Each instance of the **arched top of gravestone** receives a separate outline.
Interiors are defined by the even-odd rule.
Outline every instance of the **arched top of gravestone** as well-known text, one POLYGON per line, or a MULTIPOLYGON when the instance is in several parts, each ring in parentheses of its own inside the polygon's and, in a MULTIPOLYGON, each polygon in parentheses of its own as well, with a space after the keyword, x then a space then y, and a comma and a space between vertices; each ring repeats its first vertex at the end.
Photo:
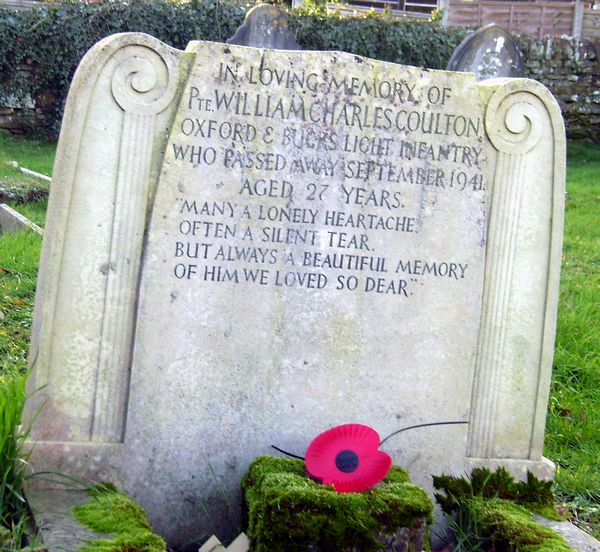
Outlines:
POLYGON ((232 38, 227 40, 227 43, 254 47, 284 50, 300 50, 302 49, 295 39, 294 35, 290 30, 287 15, 276 6, 269 4, 262 4, 252 8, 246 15, 244 22, 237 30, 232 38))
POLYGON ((465 38, 454 52, 447 66, 447 70, 452 71, 470 72, 475 74, 478 81, 500 77, 525 77, 525 70, 524 57, 515 40, 509 33, 496 24, 489 24, 479 29, 465 38))

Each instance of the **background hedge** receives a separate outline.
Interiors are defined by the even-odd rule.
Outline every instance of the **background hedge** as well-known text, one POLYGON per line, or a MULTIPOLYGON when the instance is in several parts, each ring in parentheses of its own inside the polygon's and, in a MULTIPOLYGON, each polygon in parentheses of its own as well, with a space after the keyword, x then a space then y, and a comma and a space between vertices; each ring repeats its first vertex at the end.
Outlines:
MULTIPOLYGON (((138 31, 147 33, 178 49, 184 49, 189 41, 197 39, 224 41, 233 35, 251 5, 230 0, 212 0, 177 3, 161 0, 133 0, 129 2, 111 1, 94 4, 69 3, 19 11, 0 9, 0 105, 10 97, 18 101, 29 96, 45 109, 45 133, 52 135, 57 134, 70 81, 81 58, 92 45, 104 37, 117 32, 138 31), (28 65, 30 72, 17 70, 28 65)), ((339 50, 388 61, 432 68, 444 68, 453 50, 467 33, 466 29, 445 29, 435 22, 393 19, 387 14, 348 18, 336 13, 328 15, 322 6, 310 4, 290 12, 291 25, 302 47, 311 50, 339 50)))

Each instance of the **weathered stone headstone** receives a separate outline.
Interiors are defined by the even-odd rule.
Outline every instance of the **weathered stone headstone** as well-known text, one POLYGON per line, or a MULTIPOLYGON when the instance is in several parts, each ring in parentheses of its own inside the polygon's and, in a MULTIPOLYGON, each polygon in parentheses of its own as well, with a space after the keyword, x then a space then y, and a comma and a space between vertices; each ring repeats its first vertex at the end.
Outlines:
POLYGON ((458 71, 471 72, 476 75, 477 80, 482 80, 501 77, 525 77, 525 63, 523 55, 515 39, 507 32, 499 26, 492 23, 481 28, 467 36, 456 49, 453 53, 447 67, 447 71, 458 71))
POLYGON ((247 13, 243 24, 238 28, 233 37, 227 40, 227 43, 239 45, 267 48, 289 50, 300 50, 301 48, 296 41, 294 36, 289 27, 287 15, 280 9, 276 6, 269 4, 261 4, 254 7, 247 13))
POLYGON ((225 535, 235 530, 239 479, 252 459, 274 444, 301 455, 316 434, 333 425, 355 422, 373 426, 382 436, 406 425, 451 420, 470 424, 419 429, 392 439, 383 447, 417 482, 429 486, 430 473, 462 474, 472 465, 506 466, 514 473, 552 477, 553 465, 542 457, 545 415, 549 389, 561 244, 565 135, 558 106, 544 87, 533 81, 504 79, 477 84, 473 75, 405 67, 335 52, 276 51, 194 41, 181 53, 144 34, 124 34, 106 38, 88 53, 74 78, 65 113, 51 195, 34 324, 32 389, 41 389, 29 404, 29 419, 41 407, 32 430, 33 467, 115 482, 143 504, 159 531, 176 543, 201 533, 225 535))

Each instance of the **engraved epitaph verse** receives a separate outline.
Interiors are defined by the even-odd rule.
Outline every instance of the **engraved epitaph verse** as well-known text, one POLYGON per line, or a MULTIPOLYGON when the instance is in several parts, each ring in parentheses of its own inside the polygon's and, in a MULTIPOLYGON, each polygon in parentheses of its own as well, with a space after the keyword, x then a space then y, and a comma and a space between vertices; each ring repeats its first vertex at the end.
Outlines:
POLYGON ((404 301, 418 295, 420 288, 440 284, 451 294, 455 286, 471 281, 472 263, 462 252, 466 235, 483 244, 483 211, 485 191, 482 114, 465 102, 464 93, 447 74, 415 70, 386 72, 357 57, 352 64, 336 64, 335 55, 310 68, 294 62, 294 54, 205 60, 195 68, 187 84, 168 146, 164 175, 176 167, 171 185, 178 188, 169 215, 172 256, 165 265, 171 279, 206 282, 210 285, 240 285, 388 295, 404 301))

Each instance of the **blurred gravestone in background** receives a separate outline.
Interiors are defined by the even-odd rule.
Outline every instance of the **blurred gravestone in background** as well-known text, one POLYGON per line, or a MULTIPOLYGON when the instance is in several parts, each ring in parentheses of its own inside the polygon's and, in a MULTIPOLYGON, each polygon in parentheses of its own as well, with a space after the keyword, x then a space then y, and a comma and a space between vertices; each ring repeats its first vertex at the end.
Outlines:
POLYGON ((500 77, 525 77, 525 67, 523 55, 513 37, 496 24, 490 24, 481 28, 465 38, 454 52, 447 66, 447 70, 452 71, 470 72, 475 74, 478 81, 500 77))
POLYGON ((243 24, 238 28, 233 37, 227 40, 227 43, 245 46, 250 46, 264 48, 288 50, 301 50, 301 46, 297 43, 293 34, 290 30, 287 17, 285 13, 275 6, 270 4, 261 4, 253 8, 247 13, 243 24))

